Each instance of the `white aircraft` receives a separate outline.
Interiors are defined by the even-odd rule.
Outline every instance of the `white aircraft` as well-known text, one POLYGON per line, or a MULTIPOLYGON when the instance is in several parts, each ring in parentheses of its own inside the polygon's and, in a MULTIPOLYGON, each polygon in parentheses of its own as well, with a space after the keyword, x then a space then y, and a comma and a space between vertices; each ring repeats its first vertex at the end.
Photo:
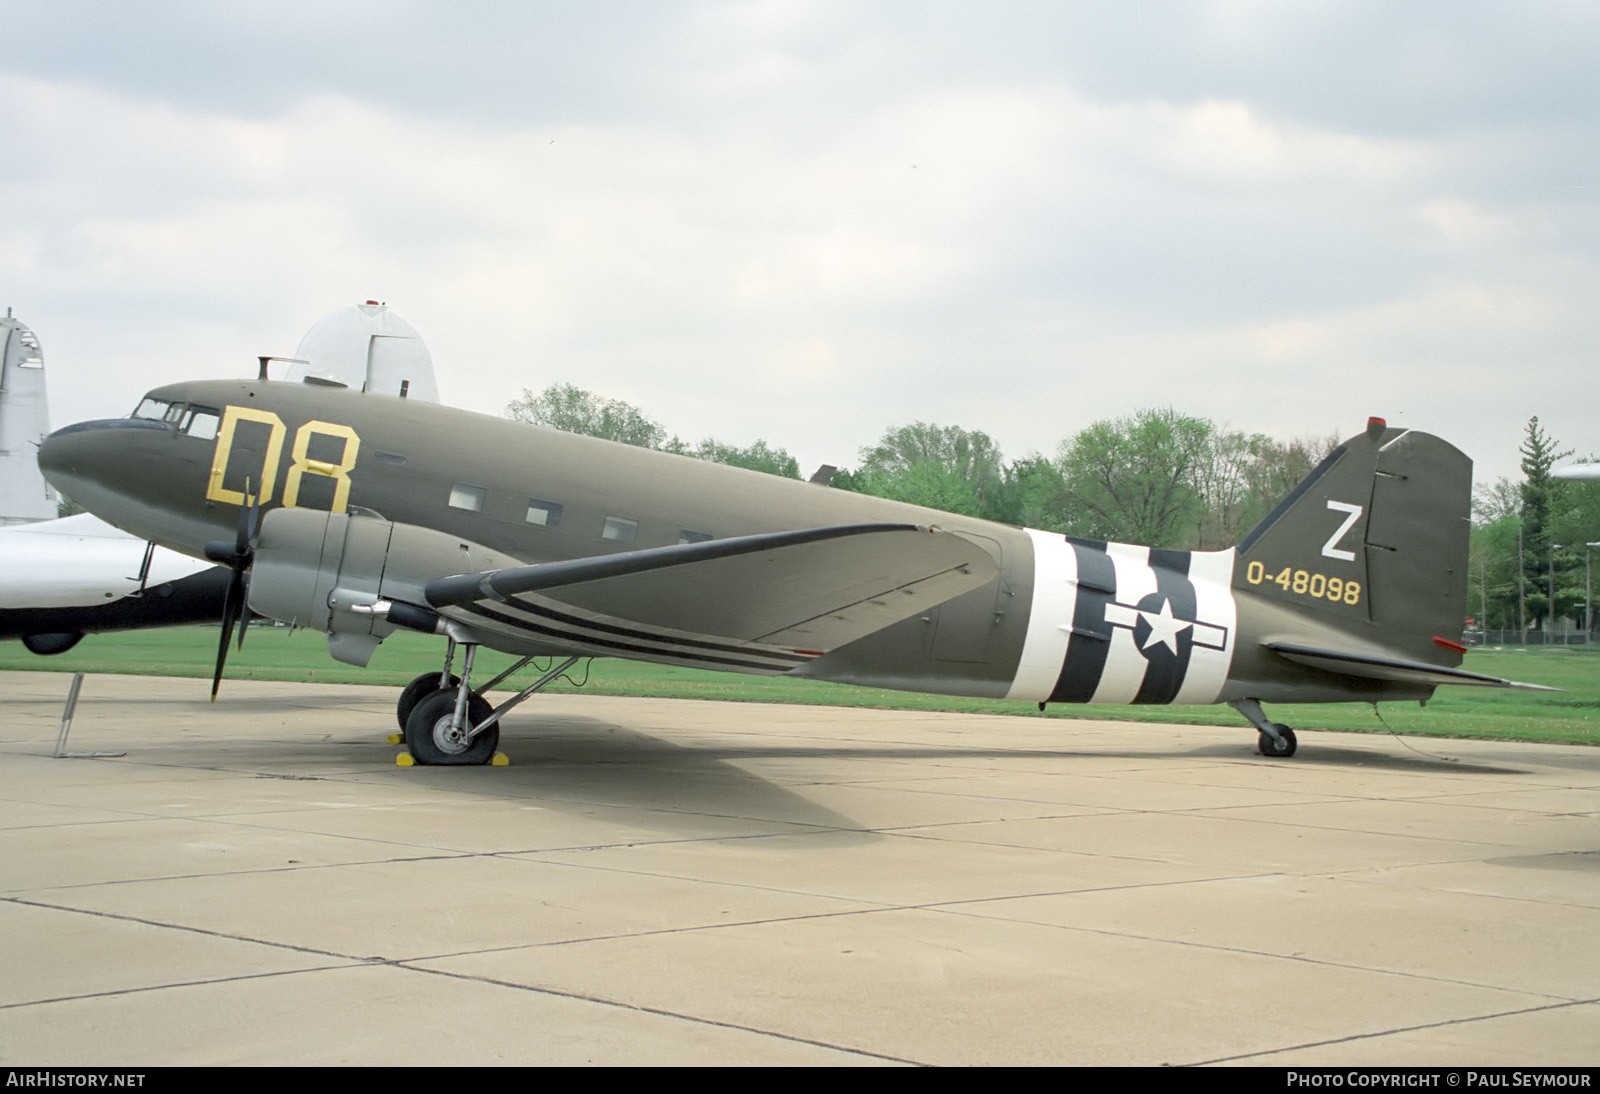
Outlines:
MULTIPOLYGON (((87 633, 219 620, 231 574, 229 570, 137 539, 86 513, 55 520, 58 498, 38 470, 37 443, 49 430, 42 352, 37 338, 8 312, 4 321, 4 372, 0 376, 0 639, 19 638, 32 653, 53 654, 72 648, 87 633)), ((280 378, 383 393, 436 404, 437 386, 429 351, 414 328, 380 302, 370 301, 326 315, 305 334, 292 358, 262 358, 263 373, 273 362, 288 366, 280 378)))
POLYGON ((1587 464, 1578 464, 1556 469, 1551 472, 1552 477, 1565 480, 1584 481, 1593 481, 1600 480, 1600 463, 1591 463, 1587 464))

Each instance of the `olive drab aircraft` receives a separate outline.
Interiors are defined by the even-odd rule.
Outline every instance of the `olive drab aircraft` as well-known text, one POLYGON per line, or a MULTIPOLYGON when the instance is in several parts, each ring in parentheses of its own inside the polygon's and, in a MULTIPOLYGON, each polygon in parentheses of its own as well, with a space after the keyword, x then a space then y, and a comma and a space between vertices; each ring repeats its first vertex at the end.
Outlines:
POLYGON ((495 757, 502 717, 581 658, 599 656, 1032 703, 1231 704, 1256 727, 1263 755, 1292 756, 1296 734, 1263 714, 1262 702, 1427 701, 1437 685, 1523 686, 1461 669, 1471 463, 1442 439, 1375 420, 1336 450, 1236 548, 1213 552, 1156 549, 1015 527, 406 399, 258 379, 180 383, 153 389, 129 418, 69 425, 44 440, 39 463, 57 489, 109 522, 164 547, 226 564, 233 572, 212 691, 214 696, 234 623, 249 612, 325 632, 332 657, 361 666, 398 627, 441 636, 443 665, 406 686, 396 708, 409 754, 421 764, 481 764, 495 757), (498 707, 471 675, 480 645, 522 656, 512 672, 543 656, 551 668, 498 707))

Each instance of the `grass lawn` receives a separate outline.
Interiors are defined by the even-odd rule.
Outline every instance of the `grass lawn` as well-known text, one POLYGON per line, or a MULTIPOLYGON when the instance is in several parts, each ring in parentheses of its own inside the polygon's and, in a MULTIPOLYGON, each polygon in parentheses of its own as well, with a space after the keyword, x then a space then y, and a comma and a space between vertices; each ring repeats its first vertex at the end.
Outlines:
MULTIPOLYGON (((1398 733, 1600 744, 1600 649, 1556 648, 1472 650, 1463 665, 1467 670, 1562 688, 1561 694, 1463 687, 1440 688, 1429 705, 1385 704, 1381 723, 1370 706, 1359 704, 1273 704, 1268 716, 1295 727, 1385 733, 1384 721, 1398 733)), ((601 694, 992 713, 1034 717, 1083 718, 1243 726, 1242 718, 1226 706, 1165 707, 1053 706, 1043 715, 1032 704, 916 694, 776 677, 760 677, 598 658, 571 671, 587 690, 601 694)), ((230 651, 226 678, 403 685, 421 672, 439 669, 443 645, 437 638, 399 631, 384 642, 366 670, 332 661, 321 633, 258 625, 251 627, 244 651, 230 651)), ((209 679, 215 659, 217 629, 197 626, 90 636, 66 654, 43 658, 29 653, 17 642, 0 643, 0 669, 13 670, 160 675, 209 679)), ((509 656, 485 650, 476 661, 475 680, 487 680, 513 662, 509 656)), ((574 684, 560 679, 551 691, 576 691, 574 684)), ((530 669, 513 679, 528 683, 530 669)))

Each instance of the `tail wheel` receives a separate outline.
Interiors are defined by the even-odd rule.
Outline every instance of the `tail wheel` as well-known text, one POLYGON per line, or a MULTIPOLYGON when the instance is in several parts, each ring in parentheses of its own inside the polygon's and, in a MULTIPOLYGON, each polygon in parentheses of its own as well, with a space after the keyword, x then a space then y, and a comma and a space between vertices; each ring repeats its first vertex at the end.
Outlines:
POLYGON ((1258 749, 1263 756, 1282 758, 1293 756, 1297 748, 1297 739, 1293 730, 1287 726, 1277 723, 1271 723, 1281 737, 1277 739, 1265 732, 1260 733, 1258 740, 1258 749))

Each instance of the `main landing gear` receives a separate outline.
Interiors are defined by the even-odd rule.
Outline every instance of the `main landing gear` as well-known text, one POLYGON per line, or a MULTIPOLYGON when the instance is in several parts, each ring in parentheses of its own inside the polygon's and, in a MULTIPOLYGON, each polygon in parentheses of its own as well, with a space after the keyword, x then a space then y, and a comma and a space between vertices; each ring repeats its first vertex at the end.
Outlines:
POLYGON ((1297 740, 1293 729, 1284 724, 1268 721, 1257 699, 1244 699, 1228 703, 1259 729, 1258 750, 1264 757, 1285 758, 1295 755, 1297 747, 1297 740))
POLYGON ((482 765, 495 761, 500 722, 505 714, 557 678, 580 659, 572 656, 554 667, 527 688, 495 708, 483 696, 490 689, 530 663, 534 656, 527 656, 480 688, 473 689, 470 682, 477 642, 460 641, 465 648, 462 673, 458 678, 451 671, 458 640, 449 636, 442 672, 422 674, 405 687, 398 700, 396 713, 412 763, 420 765, 482 765))

